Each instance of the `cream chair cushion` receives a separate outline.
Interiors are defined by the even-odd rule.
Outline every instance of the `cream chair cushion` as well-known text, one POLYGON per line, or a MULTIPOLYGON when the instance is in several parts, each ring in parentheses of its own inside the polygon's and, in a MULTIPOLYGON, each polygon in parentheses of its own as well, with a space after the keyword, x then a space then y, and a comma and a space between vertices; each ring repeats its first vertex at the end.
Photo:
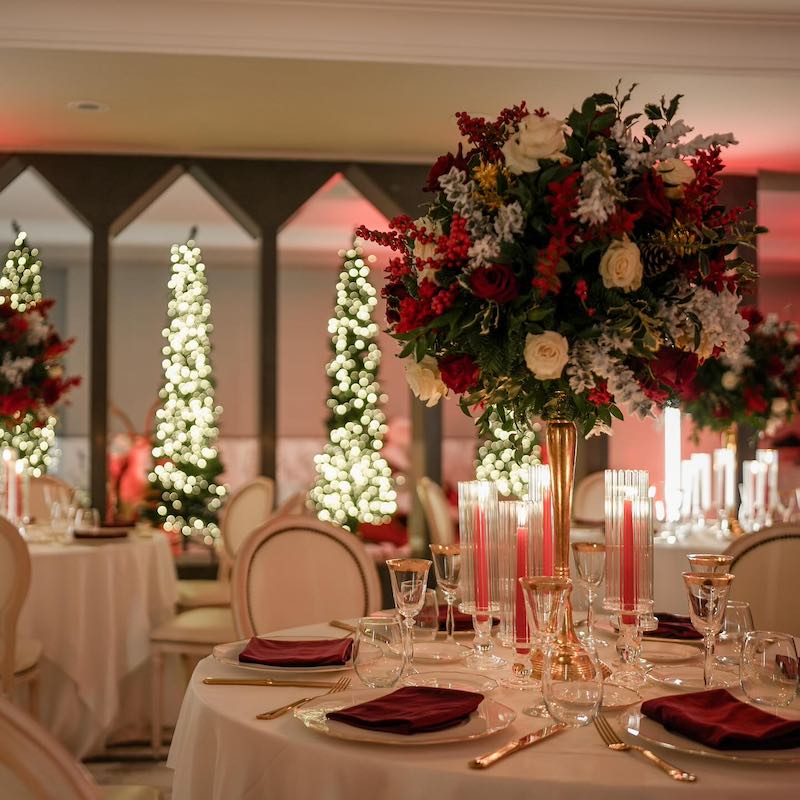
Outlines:
POLYGON ((230 602, 230 583, 217 580, 178 580, 178 606, 182 609, 189 609, 213 606, 228 606, 230 602))
POLYGON ((99 786, 101 800, 160 800, 161 795, 159 791, 153 787, 139 786, 109 786, 99 786))
POLYGON ((235 633, 232 613, 230 608, 205 607, 189 610, 181 613, 155 628, 151 633, 151 642, 170 642, 196 644, 213 646, 220 643, 235 641, 236 637, 235 633))

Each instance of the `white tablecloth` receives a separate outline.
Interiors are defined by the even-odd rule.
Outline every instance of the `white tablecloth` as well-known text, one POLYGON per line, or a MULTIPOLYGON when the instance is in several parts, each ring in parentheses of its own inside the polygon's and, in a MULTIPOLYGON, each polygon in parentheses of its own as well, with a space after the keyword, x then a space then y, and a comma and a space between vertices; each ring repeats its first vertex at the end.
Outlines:
MULTIPOLYGON (((211 656, 198 664, 185 697, 167 764, 174 770, 173 800, 293 800, 309 798, 320 800, 408 800, 425 797, 437 800, 504 800, 612 798, 616 800, 672 800, 680 792, 694 793, 706 800, 749 800, 761 794, 773 800, 795 800, 800 776, 799 767, 768 768, 674 754, 664 755, 679 766, 694 772, 700 777, 695 787, 680 787, 654 767, 633 754, 606 750, 593 726, 570 731, 513 756, 481 773, 468 768, 467 761, 545 724, 520 713, 512 726, 501 734, 474 742, 426 747, 395 747, 359 744, 331 739, 303 727, 291 714, 273 721, 256 721, 255 714, 302 696, 304 689, 216 686, 203 685, 205 676, 243 677, 243 671, 217 663, 211 656)), ((525 692, 500 688, 491 697, 519 711, 528 702, 525 692)), ((324 624, 294 631, 331 637, 340 633, 324 624)), ((665 692, 650 688, 646 696, 656 696, 665 692)))
POLYGON ((43 723, 78 757, 100 750, 114 731, 142 720, 142 712, 149 709, 146 668, 149 655, 149 631, 172 614, 178 594, 174 564, 167 540, 160 532, 147 539, 131 535, 127 541, 102 544, 30 544, 32 583, 20 620, 19 635, 41 639, 43 646, 40 716, 43 723))

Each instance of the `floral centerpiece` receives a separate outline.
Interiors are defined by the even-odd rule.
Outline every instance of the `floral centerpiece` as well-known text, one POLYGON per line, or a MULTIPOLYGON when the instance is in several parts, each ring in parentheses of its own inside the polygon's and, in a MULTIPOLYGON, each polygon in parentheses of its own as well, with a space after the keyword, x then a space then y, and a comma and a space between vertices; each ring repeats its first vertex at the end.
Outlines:
POLYGON ((79 378, 65 377, 60 359, 72 344, 72 340, 62 340, 48 319, 47 314, 54 302, 46 301, 27 305, 24 311, 14 308, 2 298, 0 302, 0 423, 9 428, 27 414, 44 425, 52 413, 51 409, 60 401, 68 390, 79 383, 79 378))
POLYGON ((745 424, 757 431, 772 434, 798 411, 798 397, 800 393, 800 338, 797 324, 789 321, 780 322, 775 315, 764 317, 756 308, 744 308, 742 314, 748 322, 749 339, 744 350, 735 357, 724 355, 719 359, 711 359, 701 365, 685 394, 684 409, 691 414, 696 427, 724 432, 733 424, 745 424))
POLYGON ((562 121, 541 109, 529 111, 524 103, 504 110, 494 122, 457 113, 458 127, 467 144, 435 161, 424 188, 433 195, 424 218, 396 217, 386 232, 358 229, 358 235, 393 249, 384 290, 390 334, 402 342, 408 381, 415 394, 431 406, 448 393, 459 395, 463 410, 475 413, 485 437, 491 413, 521 421, 557 414, 577 423, 585 434, 606 431, 625 406, 642 417, 679 398, 702 361, 726 354, 736 359, 747 341, 747 321, 738 313, 740 281, 750 278, 751 266, 733 253, 738 244, 751 242, 758 229, 743 220, 743 209, 725 209, 719 205, 721 148, 735 143, 732 134, 686 137, 693 130, 675 118, 681 96, 644 107, 643 113, 625 113, 632 92, 623 95, 593 94, 562 121))

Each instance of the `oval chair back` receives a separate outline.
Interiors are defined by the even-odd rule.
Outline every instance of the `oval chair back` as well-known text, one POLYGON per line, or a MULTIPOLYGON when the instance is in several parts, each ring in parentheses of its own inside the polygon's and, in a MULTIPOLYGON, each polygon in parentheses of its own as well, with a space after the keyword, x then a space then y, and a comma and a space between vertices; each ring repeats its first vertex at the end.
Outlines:
POLYGON ((50 508, 52 503, 57 502, 68 505, 71 503, 74 490, 68 483, 54 476, 48 475, 31 478, 29 485, 29 510, 31 518, 41 524, 48 524, 51 518, 50 508))
POLYGON ((597 471, 589 474, 579 481, 574 491, 573 506, 573 517, 575 522, 590 525, 603 526, 605 515, 605 486, 604 471, 597 471))
POLYGON ((418 496, 423 509, 428 527, 430 542, 434 544, 454 544, 456 540, 455 526, 450 514, 450 505, 444 492, 440 485, 427 477, 422 477, 417 484, 418 496))
POLYGON ((11 689, 15 668, 16 636, 18 619, 30 585, 31 575, 31 563, 27 545, 14 524, 4 517, 0 517, 0 693, 8 694, 11 689))
POLYGON ((259 476, 243 486, 230 497, 225 506, 220 525, 223 544, 230 560, 233 561, 241 545, 254 530, 265 523, 273 511, 275 495, 275 483, 271 478, 259 476))

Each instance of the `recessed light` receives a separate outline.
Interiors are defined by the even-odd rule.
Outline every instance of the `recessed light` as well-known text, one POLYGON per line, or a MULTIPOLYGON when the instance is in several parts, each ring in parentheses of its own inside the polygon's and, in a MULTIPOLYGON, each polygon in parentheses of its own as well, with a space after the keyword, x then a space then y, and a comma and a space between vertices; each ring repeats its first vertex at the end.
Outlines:
POLYGON ((67 107, 69 110, 81 112, 92 113, 105 112, 109 110, 109 106, 100 102, 92 100, 74 100, 67 103, 67 107))

